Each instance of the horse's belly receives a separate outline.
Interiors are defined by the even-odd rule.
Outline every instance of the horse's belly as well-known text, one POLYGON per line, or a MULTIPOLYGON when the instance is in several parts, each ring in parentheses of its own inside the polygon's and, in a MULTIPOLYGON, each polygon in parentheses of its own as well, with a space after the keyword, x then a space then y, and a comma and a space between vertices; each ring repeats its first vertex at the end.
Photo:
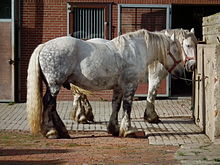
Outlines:
POLYGON ((97 58, 94 60, 86 59, 80 63, 80 64, 76 70, 75 74, 74 76, 78 78, 73 78, 78 84, 83 85, 88 88, 95 89, 93 90, 111 89, 115 86, 114 85, 118 83, 118 78, 120 74, 119 70, 117 68, 114 63, 111 62, 112 59, 110 58, 106 58, 100 59, 102 58, 97 58))
POLYGON ((93 90, 98 90, 113 89, 114 87, 118 82, 117 83, 118 78, 114 75, 109 76, 105 75, 105 76, 98 75, 94 73, 89 73, 85 74, 81 73, 77 73, 79 74, 74 74, 70 77, 69 81, 74 84, 84 89, 93 90))

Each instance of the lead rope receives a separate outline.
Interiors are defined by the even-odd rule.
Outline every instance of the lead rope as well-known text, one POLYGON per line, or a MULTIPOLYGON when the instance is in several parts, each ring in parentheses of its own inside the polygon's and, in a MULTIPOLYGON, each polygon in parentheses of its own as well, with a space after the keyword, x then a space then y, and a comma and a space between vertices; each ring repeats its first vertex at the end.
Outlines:
MULTIPOLYGON (((200 107, 198 102, 197 113, 197 123, 201 122, 200 121, 199 113, 200 107)), ((199 94, 200 86, 200 81, 198 81, 198 95, 197 93, 198 97, 198 101, 200 100, 200 96, 199 98, 200 92, 199 94)), ((200 76, 198 76, 198 80, 200 80, 200 76)))
POLYGON ((193 80, 191 81, 187 81, 186 74, 185 68, 184 70, 183 74, 184 72, 184 77, 186 80, 184 80, 186 84, 186 85, 190 86, 191 85, 193 80))
POLYGON ((177 76, 170 73, 172 77, 182 80, 193 82, 200 81, 205 79, 209 77, 207 76, 202 77, 204 78, 194 80, 190 79, 189 79, 182 77, 177 76))
MULTIPOLYGON (((172 77, 176 78, 181 80, 185 80, 185 81, 193 82, 193 81, 197 81, 197 80, 191 80, 191 79, 184 78, 185 76, 184 77, 181 77, 171 74, 172 77)), ((185 72, 184 72, 185 73, 185 72)), ((185 75, 185 74, 184 75, 185 75)))

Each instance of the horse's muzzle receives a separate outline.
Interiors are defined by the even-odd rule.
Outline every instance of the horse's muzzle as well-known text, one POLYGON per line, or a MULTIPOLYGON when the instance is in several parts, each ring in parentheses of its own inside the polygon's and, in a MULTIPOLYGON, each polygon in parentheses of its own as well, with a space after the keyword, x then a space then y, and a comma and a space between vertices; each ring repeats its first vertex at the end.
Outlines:
POLYGON ((191 60, 186 61, 185 66, 186 71, 191 72, 193 72, 195 70, 196 66, 196 61, 193 59, 191 60))

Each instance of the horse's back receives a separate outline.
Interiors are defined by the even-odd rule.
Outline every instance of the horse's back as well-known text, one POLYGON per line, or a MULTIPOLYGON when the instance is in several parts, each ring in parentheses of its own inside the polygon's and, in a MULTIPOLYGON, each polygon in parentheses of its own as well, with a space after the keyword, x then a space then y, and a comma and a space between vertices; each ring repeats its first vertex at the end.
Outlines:
MULTIPOLYGON (((62 49, 62 48, 71 46, 71 45, 76 43, 79 39, 74 38, 70 36, 64 36, 62 37, 58 37, 50 40, 45 43, 45 46, 49 47, 50 46, 52 47, 52 46, 56 46, 57 49, 62 49)), ((54 48, 56 47, 53 47, 54 48)))
POLYGON ((66 79, 68 75, 70 75, 73 70, 75 65, 77 64, 77 60, 76 55, 78 42, 81 42, 77 39, 72 37, 65 36, 67 37, 59 37, 51 40, 45 43, 39 55, 39 61, 41 68, 42 71, 47 81, 52 81, 48 83, 60 83, 62 84, 65 79, 66 79))
POLYGON ((106 43, 110 41, 102 38, 93 38, 88 40, 87 41, 87 42, 98 43, 102 44, 100 43, 106 43))

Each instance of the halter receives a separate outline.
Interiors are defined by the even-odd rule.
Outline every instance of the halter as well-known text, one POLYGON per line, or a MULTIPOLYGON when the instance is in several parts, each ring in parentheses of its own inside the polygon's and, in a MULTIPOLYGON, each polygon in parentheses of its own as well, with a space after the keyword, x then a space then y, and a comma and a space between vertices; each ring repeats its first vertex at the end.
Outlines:
POLYGON ((185 57, 185 58, 184 62, 183 60, 184 64, 185 65, 187 61, 194 60, 195 60, 195 57, 188 57, 186 54, 184 49, 182 45, 181 44, 181 48, 183 53, 185 57))
MULTIPOLYGON (((173 55, 172 55, 170 51, 168 51, 168 55, 172 58, 174 63, 172 67, 166 71, 170 72, 168 73, 171 73, 174 68, 181 62, 181 60, 177 61, 173 55)), ((181 46, 182 53, 183 53, 185 58, 183 62, 184 63, 184 67, 185 66, 187 62, 191 60, 195 60, 195 57, 188 57, 186 54, 184 48, 183 50, 183 46, 181 46)))
POLYGON ((169 50, 167 55, 169 55, 172 59, 174 63, 170 69, 167 69, 167 70, 170 74, 174 68, 182 61, 180 60, 176 60, 176 58, 172 55, 170 51, 169 50))

